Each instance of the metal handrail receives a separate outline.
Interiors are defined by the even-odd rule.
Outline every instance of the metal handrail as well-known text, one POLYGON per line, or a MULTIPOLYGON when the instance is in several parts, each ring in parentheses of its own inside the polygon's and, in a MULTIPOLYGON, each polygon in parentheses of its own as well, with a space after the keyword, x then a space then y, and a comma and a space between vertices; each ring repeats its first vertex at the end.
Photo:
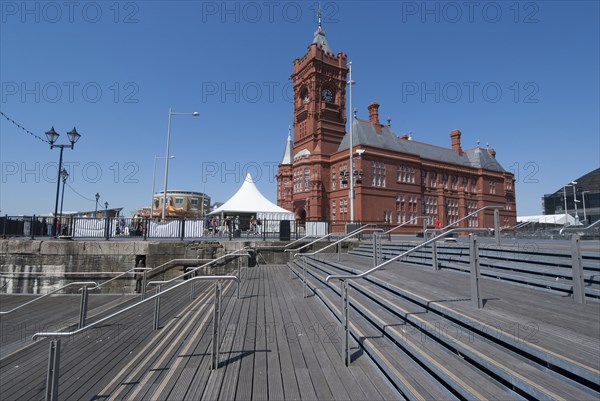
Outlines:
POLYGON ((95 282, 73 282, 45 294, 18 306, 8 311, 2 311, 1 310, 0 315, 5 315, 13 312, 27 305, 31 304, 40 300, 46 297, 64 289, 70 286, 79 285, 86 287, 89 285, 97 285, 97 283, 95 282))
POLYGON ((346 279, 358 279, 367 276, 383 267, 428 245, 432 243, 448 236, 451 234, 458 232, 489 232, 492 230, 488 228, 454 228, 431 239, 427 240, 404 252, 362 273, 355 275, 330 275, 326 278, 326 282, 335 279, 345 280, 346 279))
POLYGON ((196 258, 194 259, 173 259, 160 265, 153 268, 151 268, 151 270, 147 273, 152 273, 152 271, 162 268, 172 263, 179 262, 190 262, 195 261, 193 262, 198 262, 202 260, 207 260, 205 259, 196 258))
POLYGON ((239 284, 239 278, 236 276, 199 276, 187 281, 182 282, 164 291, 124 308, 91 324, 85 328, 80 328, 71 332, 43 332, 35 333, 32 338, 34 341, 38 338, 46 338, 51 337, 50 345, 46 387, 46 400, 57 400, 58 386, 60 351, 60 337, 66 337, 73 336, 109 320, 143 304, 155 299, 155 315, 154 328, 157 329, 158 308, 160 304, 160 297, 166 293, 188 283, 198 280, 212 280, 216 281, 215 290, 215 299, 213 324, 212 355, 212 369, 218 369, 218 358, 220 351, 220 332, 219 323, 221 315, 220 307, 221 305, 221 285, 220 280, 228 281, 233 280, 239 284))
MULTIPOLYGON (((339 239, 332 243, 316 251, 309 253, 304 253, 300 255, 305 256, 313 256, 320 252, 346 240, 351 237, 361 233, 366 230, 370 229, 374 231, 384 231, 380 228, 372 228, 369 226, 377 226, 377 224, 370 223, 360 227, 357 229, 349 233, 345 236, 343 238, 339 239)), ((296 256, 297 254, 293 255, 296 256)))
MULTIPOLYGON (((340 288, 342 301, 341 320, 344 332, 342 347, 342 359, 347 367, 350 361, 349 355, 349 317, 348 280, 354 280, 365 277, 379 269, 431 243, 433 243, 453 233, 463 231, 473 232, 484 231, 488 231, 491 229, 483 228, 455 228, 429 240, 423 242, 407 251, 388 260, 360 274, 344 275, 330 275, 325 279, 326 283, 334 279, 341 280, 340 288)), ((477 246, 476 242, 472 236, 471 240, 472 266, 472 276, 471 280, 472 284, 472 295, 477 303, 478 309, 481 304, 479 288, 479 266, 477 246)))
POLYGON ((232 280, 239 283, 240 279, 236 276, 197 276, 199 277, 194 277, 189 280, 179 283, 160 293, 151 296, 134 304, 128 306, 87 326, 87 327, 70 332, 43 332, 35 333, 32 337, 33 341, 40 337, 46 338, 51 337, 57 338, 60 337, 65 337, 77 335, 85 330, 92 328, 110 319, 120 315, 128 311, 165 294, 183 285, 196 280, 223 280, 228 281, 232 280))
POLYGON ((418 216, 393 228, 383 233, 382 235, 389 234, 393 231, 401 227, 410 223, 415 220, 427 218, 429 216, 418 216))
POLYGON ((582 227, 582 228, 570 226, 568 227, 564 227, 560 229, 559 234, 561 235, 565 232, 583 232, 593 228, 596 226, 600 225, 600 220, 597 220, 597 221, 590 225, 586 227, 582 227))
POLYGON ((456 221, 444 227, 440 228, 440 230, 444 230, 455 225, 464 220, 474 215, 479 213, 481 211, 487 209, 503 209, 504 207, 505 206, 495 205, 489 205, 481 208, 456 221))
POLYGON ((261 248, 266 248, 270 249, 277 248, 286 248, 309 237, 312 237, 312 235, 308 234, 310 235, 306 235, 303 237, 287 244, 285 245, 270 246, 260 247, 261 248))
POLYGON ((328 234, 327 234, 316 239, 311 242, 300 247, 295 249, 285 249, 284 252, 296 252, 308 247, 309 246, 313 244, 329 237, 334 234, 333 232, 328 234))
POLYGON ((146 271, 152 270, 152 268, 144 267, 135 267, 133 268, 121 273, 114 277, 106 281, 99 284, 94 287, 90 288, 90 290, 94 290, 99 288, 110 282, 111 282, 127 274, 136 272, 136 270, 143 271, 141 270, 148 272, 146 271))

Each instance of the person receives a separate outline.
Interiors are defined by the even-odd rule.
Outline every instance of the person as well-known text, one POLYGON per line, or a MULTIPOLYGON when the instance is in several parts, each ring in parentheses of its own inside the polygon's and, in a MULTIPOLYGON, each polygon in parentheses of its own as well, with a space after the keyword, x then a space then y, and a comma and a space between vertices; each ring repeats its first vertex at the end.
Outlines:
POLYGON ((254 217, 255 216, 251 216, 250 221, 250 233, 255 234, 256 232, 256 223, 254 217))
POLYGON ((440 230, 441 224, 439 219, 437 217, 434 222, 434 226, 435 230, 434 233, 436 236, 440 234, 440 230))

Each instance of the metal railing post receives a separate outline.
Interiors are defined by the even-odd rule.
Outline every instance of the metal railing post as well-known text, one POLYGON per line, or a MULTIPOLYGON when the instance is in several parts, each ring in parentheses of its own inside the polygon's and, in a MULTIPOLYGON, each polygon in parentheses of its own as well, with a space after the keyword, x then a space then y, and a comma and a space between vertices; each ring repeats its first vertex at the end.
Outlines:
POLYGON ((338 243, 337 245, 336 243, 337 258, 338 261, 341 261, 341 243, 338 243))
POLYGON ((482 303, 480 287, 480 270, 478 246, 477 236, 472 234, 469 235, 470 243, 470 264, 471 270, 470 274, 471 292, 471 301, 473 306, 479 309, 482 307, 482 303))
POLYGON ((372 249, 373 257, 373 267, 377 266, 378 265, 377 254, 377 238, 374 232, 372 237, 373 243, 372 249))
POLYGON ((218 369, 219 362, 220 344, 220 318, 221 310, 220 312, 221 296, 221 283, 218 279, 215 284, 214 305, 212 343, 211 368, 214 370, 218 369))
POLYGON ((181 222, 180 235, 180 240, 182 240, 183 242, 185 235, 185 219, 181 219, 180 222, 181 222))
POLYGON ((304 259, 302 264, 303 268, 303 297, 306 298, 307 296, 307 261, 304 259))
POLYGON ((342 358, 345 366, 348 366, 350 361, 349 350, 349 333, 348 310, 349 305, 348 300, 348 285, 347 280, 341 280, 341 292, 342 302, 341 317, 343 330, 342 353, 342 358))
MULTIPOLYGON (((154 330, 158 330, 159 326, 160 308, 160 296, 157 296, 155 299, 154 319, 153 328, 154 330)), ((159 294, 161 290, 161 286, 160 284, 156 286, 156 294, 159 294)))
POLYGON ((437 241, 434 241, 432 244, 432 266, 435 271, 439 270, 438 260, 437 245, 437 241))
POLYGON ((572 249, 572 272, 573 294, 574 301, 580 304, 585 304, 585 286, 583 268, 581 252, 580 245, 580 237, 577 233, 572 236, 572 243, 571 241, 572 249))
POLYGON ((31 240, 35 239, 34 238, 35 223, 35 218, 36 218, 35 214, 34 214, 31 219, 30 237, 31 240))
POLYGON ((377 245, 378 249, 378 260, 383 260, 382 240, 383 237, 381 235, 377 234, 376 234, 378 237, 377 245))
POLYGON ((144 300, 146 296, 147 277, 147 270, 144 270, 143 272, 142 281, 141 296, 141 300, 144 300))
POLYGON ((8 216, 6 213, 3 220, 3 236, 2 234, 3 239, 6 239, 6 225, 8 217, 8 216))
POLYGON ((80 329, 85 327, 85 321, 87 316, 88 298, 88 289, 87 285, 84 285, 81 290, 82 290, 82 294, 80 306, 80 315, 79 324, 78 328, 80 329))
POLYGON ((497 209, 494 209, 494 231, 496 243, 498 245, 500 245, 500 232, 499 213, 499 209, 495 208, 497 209))
POLYGON ((50 341, 49 350, 49 357, 47 375, 46 391, 45 400, 48 401, 56 401, 58 392, 59 367, 60 357, 60 340, 56 338, 50 341))
POLYGON ((144 221, 142 228, 143 232, 143 240, 146 241, 148 237, 148 233, 150 226, 150 218, 145 218, 144 221))

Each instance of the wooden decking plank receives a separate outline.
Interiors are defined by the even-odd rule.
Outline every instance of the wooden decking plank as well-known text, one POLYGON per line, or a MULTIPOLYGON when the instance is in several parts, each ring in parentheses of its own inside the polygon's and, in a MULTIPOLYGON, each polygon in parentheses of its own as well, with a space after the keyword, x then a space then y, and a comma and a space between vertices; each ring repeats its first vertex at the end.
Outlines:
POLYGON ((244 336, 243 349, 249 352, 241 359, 241 363, 237 381, 237 387, 235 395, 235 400, 249 400, 252 398, 253 372, 254 360, 256 356, 257 309, 260 296, 260 282, 259 269, 252 269, 248 279, 256 282, 253 288, 252 295, 250 299, 250 306, 248 314, 246 331, 244 336))
POLYGON ((240 324, 239 323, 234 334, 233 344, 231 350, 229 350, 229 357, 225 359, 226 363, 225 367, 226 369, 219 395, 219 399, 230 400, 234 399, 237 389, 237 381, 241 366, 241 360, 247 357, 245 343, 246 330, 248 329, 248 317, 250 312, 251 300, 255 291, 254 287, 257 283, 252 277, 251 271, 247 270, 244 277, 244 281, 246 284, 245 291, 240 293, 241 299, 241 308, 239 320, 240 324))
POLYGON ((283 290, 289 295, 284 298, 291 320, 300 326, 302 331, 299 337, 299 343, 301 347, 301 351, 316 395, 318 400, 333 400, 333 396, 323 372, 314 352, 310 337, 312 333, 309 332, 314 329, 311 322, 303 322, 299 314, 299 309, 305 308, 309 307, 307 300, 297 295, 288 284, 289 283, 280 280, 283 290))
POLYGON ((283 388, 284 399, 289 400, 299 400, 301 397, 295 372, 293 365, 293 361, 290 348, 290 344, 288 339, 284 320, 281 308, 282 299, 287 295, 279 285, 275 281, 271 281, 271 291, 272 297, 271 302, 273 309, 273 315, 274 321, 278 323, 275 327, 275 335, 279 358, 279 362, 281 369, 281 377, 283 388))
POLYGON ((264 400, 268 399, 268 378, 267 353, 273 352, 277 352, 277 349, 271 350, 271 346, 267 346, 267 322, 265 316, 265 304, 271 300, 268 297, 266 289, 269 285, 270 276, 265 268, 257 266, 256 270, 259 275, 259 291, 257 301, 256 332, 255 345, 255 351, 253 371, 252 400, 264 400))
POLYGON ((267 372, 268 394, 268 399, 275 400, 283 400, 285 396, 283 386, 284 388, 280 360, 280 356, 281 350, 277 338, 276 332, 278 324, 274 316, 273 307, 273 302, 278 302, 277 293, 275 289, 275 281, 273 275, 273 271, 271 266, 262 266, 260 267, 267 278, 265 281, 265 323, 264 327, 265 343, 265 348, 269 349, 267 356, 267 372))

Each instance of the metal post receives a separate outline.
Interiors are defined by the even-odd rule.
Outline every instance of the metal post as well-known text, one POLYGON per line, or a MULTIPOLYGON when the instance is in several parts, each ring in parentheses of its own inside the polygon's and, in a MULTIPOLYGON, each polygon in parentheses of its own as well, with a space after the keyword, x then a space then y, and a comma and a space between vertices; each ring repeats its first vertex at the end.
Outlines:
POLYGON ((377 266, 378 265, 377 254, 377 238, 374 232, 372 236, 373 244, 372 248, 373 258, 373 267, 377 266))
POLYGON ((378 259, 379 261, 383 261, 384 260, 383 256, 382 245, 382 236, 378 234, 377 233, 378 239, 377 245, 378 249, 378 259))
POLYGON ((87 316, 88 296, 88 290, 87 285, 84 285, 81 290, 82 290, 82 294, 80 308, 80 314, 79 327, 77 328, 81 329, 85 327, 85 321, 87 316))
POLYGON ((433 241, 432 244, 432 266, 435 271, 439 270, 438 258, 437 249, 437 241, 433 241))
MULTIPOLYGON (((155 299, 154 322, 153 327, 154 330, 158 330, 159 326, 160 308, 160 296, 159 296, 155 298, 155 299)), ((159 294, 161 290, 161 286, 157 284, 156 289, 156 293, 159 294)))
POLYGON ((470 259, 471 271, 470 275, 471 289, 471 301, 473 306, 478 308, 478 309, 482 308, 482 303, 480 287, 480 269, 477 236, 470 233, 469 237, 470 239, 470 259))
POLYGON ((180 221, 181 221, 180 238, 180 240, 184 241, 185 231, 185 219, 181 219, 180 221))
POLYGON ((336 247, 337 255, 337 260, 340 261, 341 261, 341 243, 337 243, 336 247))
POLYGON ((307 264, 306 260, 303 260, 302 267, 303 265, 303 297, 306 298, 307 296, 307 264))
POLYGON ((110 232, 110 219, 108 214, 107 212, 105 219, 105 239, 108 240, 109 240, 110 232))
POLYGON ((50 341, 49 350, 49 357, 47 375, 46 392, 45 401, 56 401, 58 392, 59 365, 60 355, 60 340, 56 338, 50 341))
POLYGON ((34 214, 31 219, 30 237, 31 241, 32 240, 34 239, 35 221, 35 214, 34 214))
POLYGON ((343 331, 343 341, 342 358, 345 366, 348 366, 350 361, 349 348, 349 333, 348 310, 348 289, 347 280, 341 280, 341 287, 342 305, 341 316, 343 331))
POLYGON ((8 217, 6 213, 3 221, 3 239, 6 239, 6 225, 8 217))
POLYGON ((572 236, 572 271, 573 293, 573 297, 575 301, 580 304, 586 304, 585 295, 585 284, 584 279, 582 259, 580 245, 580 237, 577 233, 572 236))
POLYGON ((148 237, 148 232, 150 224, 150 218, 146 218, 148 219, 144 219, 143 227, 142 225, 143 235, 143 240, 146 241, 148 237))
POLYGON ((141 300, 144 300, 146 296, 147 277, 147 270, 143 270, 142 282, 141 295, 141 300))
POLYGON ((494 231, 496 243, 496 245, 500 245, 500 226, 499 219, 500 221, 499 214, 499 209, 497 208, 495 209, 494 210, 494 231))
POLYGON ((213 332, 211 361, 211 368, 214 370, 218 369, 219 362, 220 342, 220 318, 221 310, 220 312, 221 294, 221 283, 217 280, 215 284, 214 304, 213 325, 213 332))

